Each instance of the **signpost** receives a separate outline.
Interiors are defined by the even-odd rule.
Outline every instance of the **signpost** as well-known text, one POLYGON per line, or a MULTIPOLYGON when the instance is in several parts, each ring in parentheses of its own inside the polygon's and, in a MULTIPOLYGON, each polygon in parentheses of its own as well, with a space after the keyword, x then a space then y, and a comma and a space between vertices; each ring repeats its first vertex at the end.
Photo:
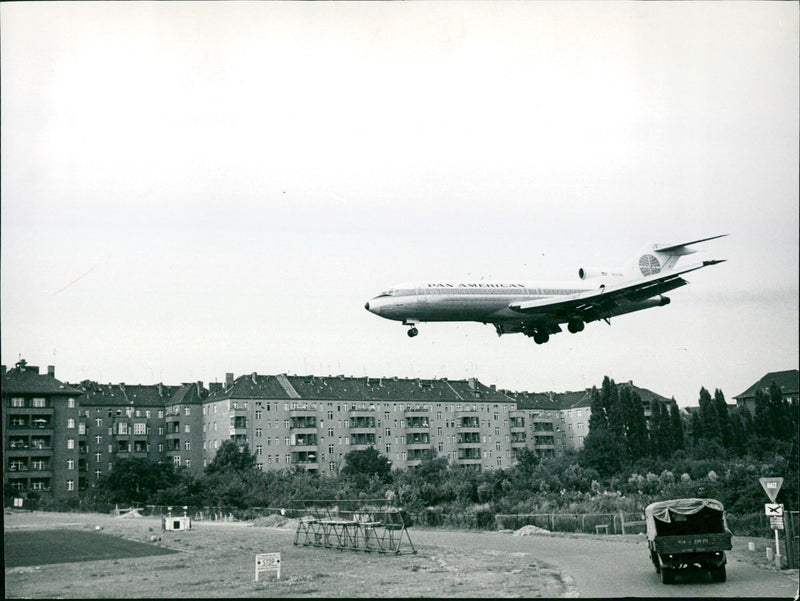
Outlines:
POLYGON ((281 563, 281 552, 275 553, 256 554, 255 558, 255 582, 259 581, 259 573, 267 571, 276 571, 276 579, 280 579, 281 563))
POLYGON ((770 527, 775 531, 775 558, 776 564, 780 569, 782 566, 782 558, 780 554, 779 539, 779 530, 784 530, 783 515, 783 505, 774 503, 783 482, 783 478, 779 477, 767 477, 758 479, 771 502, 765 505, 765 514, 770 517, 770 527))

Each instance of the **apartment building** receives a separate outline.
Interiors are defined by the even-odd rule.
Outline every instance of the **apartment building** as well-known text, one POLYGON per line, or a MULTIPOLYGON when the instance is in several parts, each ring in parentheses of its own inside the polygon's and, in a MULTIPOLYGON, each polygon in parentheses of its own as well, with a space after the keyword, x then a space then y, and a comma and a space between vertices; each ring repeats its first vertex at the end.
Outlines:
POLYGON ((101 384, 88 380, 73 386, 81 392, 79 399, 79 431, 80 489, 85 490, 97 481, 102 475, 111 471, 115 460, 126 458, 140 458, 158 462, 165 459, 167 403, 178 390, 177 386, 152 385, 101 384))
POLYGON ((79 417, 78 400, 82 392, 55 379, 55 368, 50 365, 45 373, 40 373, 39 368, 21 360, 9 371, 2 365, 2 390, 3 418, 2 422, 4 483, 14 491, 56 495, 60 498, 77 498, 79 483, 79 417))
POLYGON ((232 439, 241 444, 248 443, 260 469, 282 469, 295 464, 311 471, 338 473, 348 452, 373 447, 391 460, 395 468, 415 466, 428 456, 442 456, 457 464, 483 469, 512 466, 513 461, 510 422, 514 404, 506 395, 473 379, 456 381, 389 378, 367 378, 272 375, 267 376, 254 373, 234 380, 232 374, 227 374, 225 387, 212 392, 203 404, 204 464, 211 462, 223 440, 232 439))
MULTIPOLYGON (((141 458, 153 461, 170 461, 200 475, 226 439, 249 447, 262 471, 295 467, 336 476, 342 468, 348 452, 372 447, 386 456, 397 470, 417 465, 427 457, 444 457, 454 464, 480 470, 512 467, 520 450, 529 449, 540 456, 556 456, 581 448, 588 430, 591 407, 590 390, 561 393, 510 392, 483 385, 475 378, 460 380, 246 374, 235 378, 233 373, 226 374, 225 383, 185 383, 179 386, 108 384, 86 381, 71 386, 55 379, 53 366, 45 374, 21 360, 12 371, 3 369, 3 438, 5 483, 21 492, 47 491, 63 499, 89 488, 121 458, 141 458)), ((675 402, 636 386, 647 417, 654 402, 675 402)))

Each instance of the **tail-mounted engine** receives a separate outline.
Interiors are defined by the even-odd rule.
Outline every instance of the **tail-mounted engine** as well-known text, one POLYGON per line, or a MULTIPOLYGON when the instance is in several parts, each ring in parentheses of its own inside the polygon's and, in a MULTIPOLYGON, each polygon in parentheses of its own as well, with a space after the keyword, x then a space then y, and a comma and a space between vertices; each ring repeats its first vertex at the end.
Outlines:
POLYGON ((579 278, 583 280, 600 277, 605 278, 623 278, 623 273, 607 269, 599 268, 580 268, 578 272, 579 278))

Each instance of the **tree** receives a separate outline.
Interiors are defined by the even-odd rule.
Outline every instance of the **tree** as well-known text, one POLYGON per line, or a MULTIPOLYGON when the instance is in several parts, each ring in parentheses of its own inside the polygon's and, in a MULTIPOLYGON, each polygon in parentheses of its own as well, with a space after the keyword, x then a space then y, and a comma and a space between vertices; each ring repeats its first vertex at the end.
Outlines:
POLYGON ((619 402, 622 411, 626 448, 629 459, 635 461, 645 456, 648 449, 648 438, 646 421, 641 398, 638 393, 629 386, 624 386, 620 388, 619 402))
POLYGON ((685 449, 683 420, 682 419, 677 404, 673 397, 670 407, 670 426, 673 442, 672 446, 674 450, 680 450, 685 449))
POLYGON ((206 474, 213 474, 226 471, 245 472, 256 470, 256 459, 254 455, 250 453, 248 444, 244 444, 240 451, 240 447, 232 440, 226 440, 220 446, 213 460, 205 469, 206 474))
POLYGON ((583 466, 596 470, 602 477, 609 477, 621 471, 627 453, 624 442, 620 438, 610 431, 605 429, 590 430, 585 438, 583 447, 580 452, 580 461, 583 466))
POLYGON ((652 456, 662 458, 668 458, 674 450, 672 433, 670 425, 670 416, 667 409, 659 402, 654 402, 652 412, 650 434, 652 456))
POLYGON ((110 472, 104 475, 98 480, 97 489, 100 497, 110 502, 119 503, 145 504, 151 501, 158 491, 170 488, 178 484, 180 478, 172 462, 155 462, 138 458, 118 459, 110 472))
MULTIPOLYGON (((699 438, 704 438, 708 440, 717 440, 721 445, 723 440, 722 429, 719 417, 719 412, 708 390, 701 386, 699 397, 699 416, 702 426, 702 434, 699 438)), ((697 435, 694 442, 697 443, 697 435)))
POLYGON ((727 449, 734 447, 734 441, 733 428, 726 401, 721 389, 715 389, 713 404, 716 410, 716 415, 719 425, 722 445, 727 449))
POLYGON ((382 455, 372 446, 364 450, 357 450, 349 452, 345 456, 345 465, 341 472, 342 476, 351 480, 360 488, 364 488, 372 477, 376 477, 380 482, 387 483, 391 480, 391 463, 388 458, 382 455))

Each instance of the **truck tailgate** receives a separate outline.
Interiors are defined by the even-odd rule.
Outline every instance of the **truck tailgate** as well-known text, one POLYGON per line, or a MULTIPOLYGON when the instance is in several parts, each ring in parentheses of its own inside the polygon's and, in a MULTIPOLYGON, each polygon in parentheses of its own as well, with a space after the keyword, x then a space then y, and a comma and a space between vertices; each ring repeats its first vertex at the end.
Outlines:
POLYGON ((701 534, 670 536, 656 536, 651 547, 657 552, 663 554, 673 554, 706 552, 726 550, 732 549, 731 533, 718 533, 716 534, 701 534))

